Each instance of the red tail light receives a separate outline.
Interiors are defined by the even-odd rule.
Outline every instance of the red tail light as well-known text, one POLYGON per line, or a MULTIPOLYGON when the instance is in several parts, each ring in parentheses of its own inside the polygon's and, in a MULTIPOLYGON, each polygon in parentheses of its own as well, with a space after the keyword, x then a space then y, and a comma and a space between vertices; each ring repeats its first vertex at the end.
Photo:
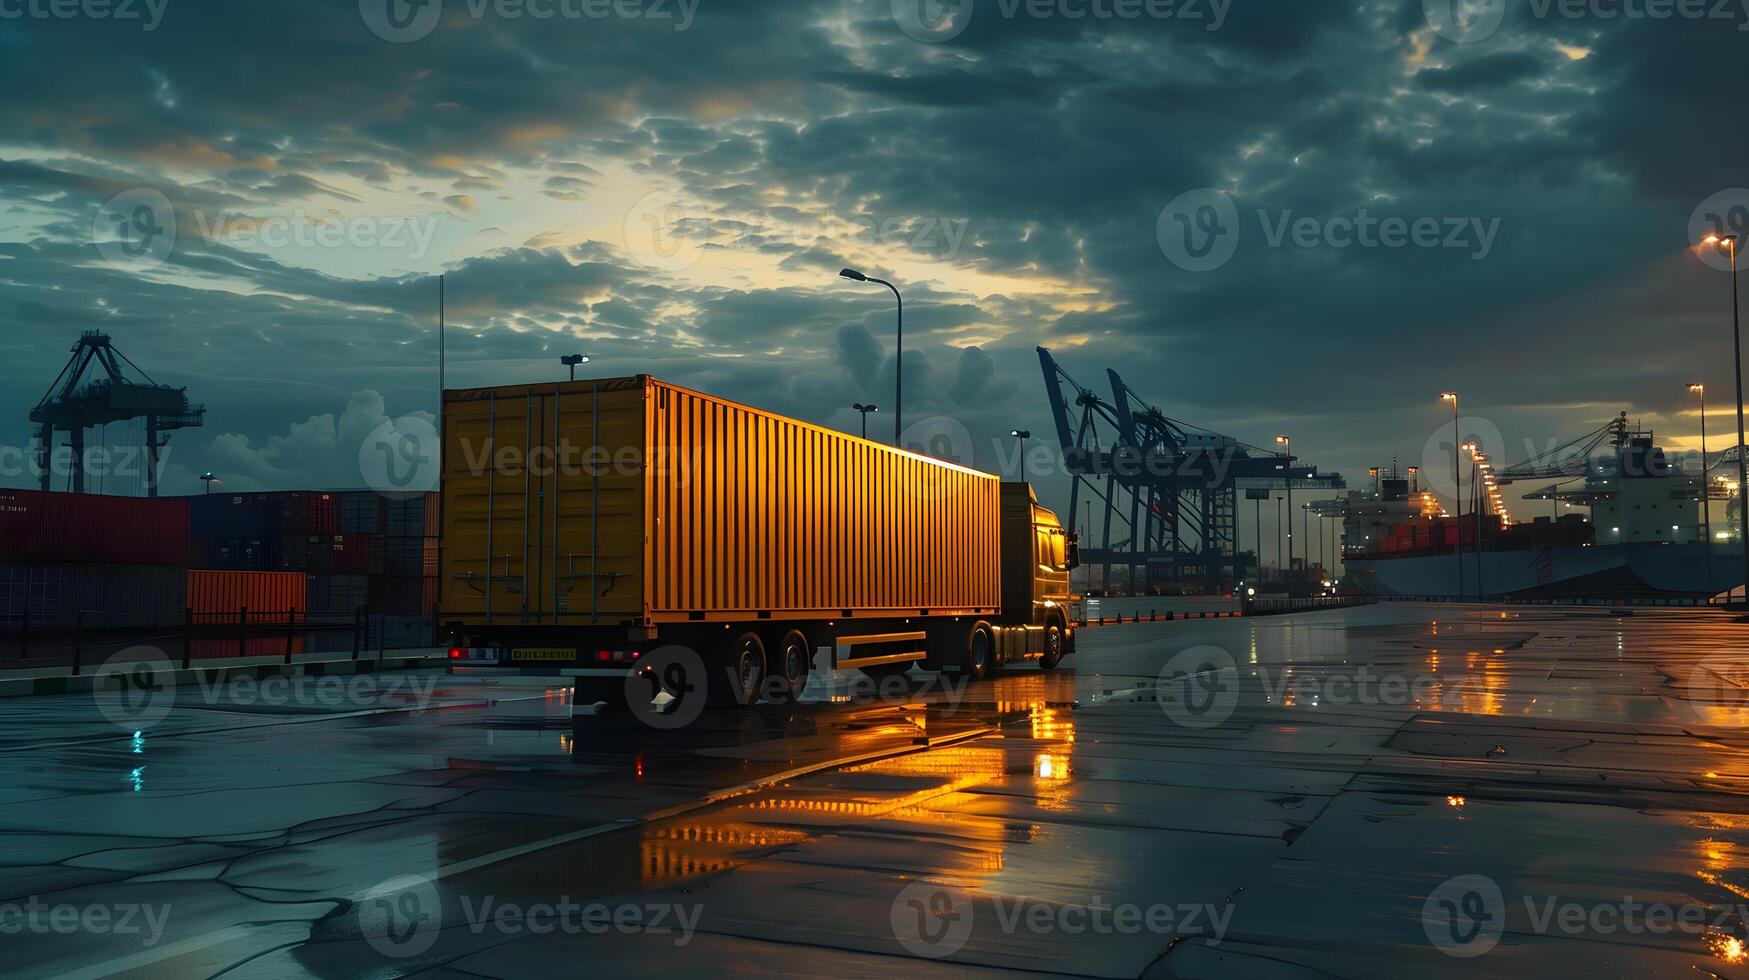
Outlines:
POLYGON ((464 659, 466 651, 462 648, 458 647, 451 647, 448 652, 449 659, 464 659))
POLYGON ((611 662, 614 658, 612 651, 603 649, 596 652, 596 659, 600 662, 611 662))

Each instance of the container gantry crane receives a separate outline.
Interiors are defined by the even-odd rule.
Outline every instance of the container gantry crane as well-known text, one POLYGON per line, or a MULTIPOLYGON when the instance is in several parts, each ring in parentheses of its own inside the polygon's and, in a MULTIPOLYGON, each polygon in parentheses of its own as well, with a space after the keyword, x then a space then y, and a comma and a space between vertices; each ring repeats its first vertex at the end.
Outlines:
POLYGON ((1204 590, 1218 592, 1241 579, 1246 571, 1237 540, 1238 494, 1263 495, 1291 484, 1294 490, 1338 490, 1347 487, 1339 473, 1320 474, 1315 466, 1300 465, 1295 457, 1267 450, 1173 419, 1138 396, 1112 369, 1107 372, 1113 395, 1109 401, 1080 384, 1057 364, 1048 348, 1037 349, 1067 471, 1072 476, 1069 522, 1080 517, 1081 493, 1101 502, 1100 545, 1084 541, 1080 554, 1084 565, 1102 565, 1107 588, 1113 564, 1127 566, 1129 591, 1136 592, 1138 571, 1152 584, 1150 572, 1158 569, 1180 584, 1187 573, 1200 578, 1204 590))
POLYGON ((136 418, 144 419, 145 490, 150 498, 158 495, 159 453, 175 430, 203 426, 205 407, 190 403, 185 389, 158 384, 113 345, 111 337, 99 331, 85 331, 71 350, 72 356, 30 415, 30 421, 39 426, 37 452, 42 490, 50 490, 56 431, 67 432, 71 455, 69 485, 73 493, 85 492, 85 429, 136 418), (138 376, 137 380, 124 371, 124 364, 138 376))

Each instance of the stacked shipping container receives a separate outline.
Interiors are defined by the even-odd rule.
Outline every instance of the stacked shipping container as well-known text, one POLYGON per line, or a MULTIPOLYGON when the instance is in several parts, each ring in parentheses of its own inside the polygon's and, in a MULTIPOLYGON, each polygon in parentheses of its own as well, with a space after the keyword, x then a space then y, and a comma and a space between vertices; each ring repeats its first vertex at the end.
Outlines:
POLYGON ((155 627, 179 619, 186 600, 185 564, 188 547, 190 508, 185 501, 0 489, 0 629, 68 630, 77 622, 95 629, 155 627))
POLYGON ((317 617, 350 614, 362 606, 374 613, 399 617, 428 616, 436 598, 437 494, 391 499, 371 491, 305 492, 220 494, 189 498, 193 537, 189 557, 190 568, 304 573, 309 614, 317 617))

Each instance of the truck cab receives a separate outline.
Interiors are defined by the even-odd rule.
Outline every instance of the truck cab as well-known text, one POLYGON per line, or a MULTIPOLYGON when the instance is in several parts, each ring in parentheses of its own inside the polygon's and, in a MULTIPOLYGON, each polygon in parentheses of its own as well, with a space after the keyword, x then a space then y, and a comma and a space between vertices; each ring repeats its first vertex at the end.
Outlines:
POLYGON ((1001 485, 1001 511, 1002 639, 1009 640, 1004 646, 1025 651, 1011 657, 1006 649, 1002 660, 1038 657, 1045 668, 1053 668, 1063 655, 1073 651, 1073 631, 1068 610, 1074 598, 1070 588, 1069 573, 1077 564, 1076 543, 1052 511, 1040 505, 1030 483, 1006 482, 1001 485), (1045 635, 1010 636, 1018 631, 1045 635))

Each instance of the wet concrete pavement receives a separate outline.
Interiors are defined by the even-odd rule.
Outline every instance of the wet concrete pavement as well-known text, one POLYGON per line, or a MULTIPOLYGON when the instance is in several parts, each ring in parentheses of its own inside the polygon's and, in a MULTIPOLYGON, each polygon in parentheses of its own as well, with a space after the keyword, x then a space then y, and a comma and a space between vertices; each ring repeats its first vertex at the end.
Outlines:
POLYGON ((1012 972, 1135 977, 1497 975, 1742 976, 1749 883, 1749 626, 1719 614, 1390 605, 1278 617, 1113 626, 1082 631, 1079 652, 1050 675, 1027 667, 972 686, 921 676, 883 689, 842 676, 816 686, 805 705, 710 713, 674 731, 620 713, 573 720, 563 688, 425 673, 296 687, 26 699, 7 704, 0 739, 0 921, 11 971, 27 975, 322 977, 720 974, 961 976, 1012 972))

